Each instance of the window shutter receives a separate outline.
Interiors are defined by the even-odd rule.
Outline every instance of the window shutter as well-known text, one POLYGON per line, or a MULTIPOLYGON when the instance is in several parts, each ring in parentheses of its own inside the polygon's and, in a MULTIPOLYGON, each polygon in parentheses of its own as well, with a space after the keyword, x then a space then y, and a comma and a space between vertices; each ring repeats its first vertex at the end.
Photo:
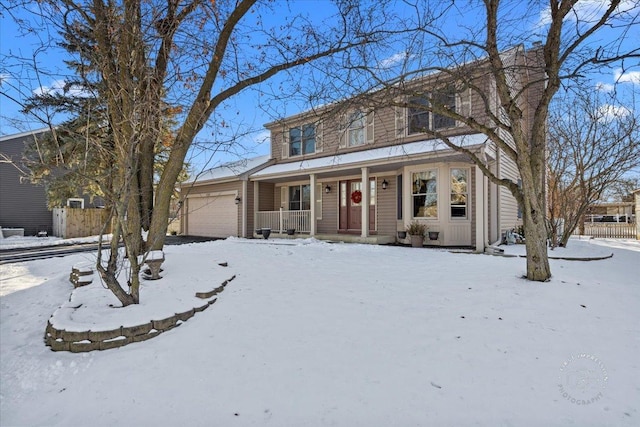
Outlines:
POLYGON ((283 129, 282 138, 282 158, 286 160, 289 156, 289 134, 288 129, 283 129))
POLYGON ((316 123, 315 134, 315 152, 320 154, 323 150, 323 123, 324 122, 320 121, 316 123))
POLYGON ((373 144, 374 142, 374 112, 375 111, 371 110, 366 114, 365 135, 365 143, 368 144, 373 144))
MULTIPOLYGON (((472 92, 470 89, 466 89, 456 97, 456 109, 461 115, 466 117, 470 117, 471 113, 471 98, 472 92)), ((459 121, 457 123, 458 126, 465 126, 465 124, 459 121)))
MULTIPOLYGON (((395 124, 396 138, 403 138, 406 134, 406 108, 401 106, 394 106, 395 120, 395 124)), ((404 100, 398 100, 398 102, 402 102, 404 100)))
POLYGON ((347 116, 342 114, 341 118, 338 131, 339 131, 339 148, 346 148, 347 144, 348 130, 347 120, 347 116))

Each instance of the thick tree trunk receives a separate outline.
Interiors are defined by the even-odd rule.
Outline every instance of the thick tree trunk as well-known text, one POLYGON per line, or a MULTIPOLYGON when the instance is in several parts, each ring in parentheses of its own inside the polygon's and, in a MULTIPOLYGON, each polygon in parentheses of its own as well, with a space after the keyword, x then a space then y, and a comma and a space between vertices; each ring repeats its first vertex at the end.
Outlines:
POLYGON ((544 216, 541 211, 537 211, 532 214, 524 215, 525 242, 527 258, 527 279, 535 281, 547 281, 551 276, 550 266, 549 266, 546 242, 547 238, 547 230, 544 216))

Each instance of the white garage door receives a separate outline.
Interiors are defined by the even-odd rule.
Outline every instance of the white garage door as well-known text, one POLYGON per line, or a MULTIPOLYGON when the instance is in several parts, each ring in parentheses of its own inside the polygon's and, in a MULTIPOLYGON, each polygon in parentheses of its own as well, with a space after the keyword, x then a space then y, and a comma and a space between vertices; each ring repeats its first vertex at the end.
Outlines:
POLYGON ((188 235, 226 238, 226 237, 238 235, 238 224, 237 213, 238 207, 235 203, 235 197, 232 195, 220 195, 222 196, 202 197, 192 197, 188 198, 188 235))

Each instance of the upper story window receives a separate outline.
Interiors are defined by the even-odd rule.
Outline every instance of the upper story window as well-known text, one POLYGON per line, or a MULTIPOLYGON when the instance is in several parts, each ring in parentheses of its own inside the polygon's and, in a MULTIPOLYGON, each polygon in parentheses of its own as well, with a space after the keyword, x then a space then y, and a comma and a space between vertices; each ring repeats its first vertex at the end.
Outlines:
POLYGON ((349 116, 349 120, 347 130, 347 143, 349 147, 357 146, 365 144, 365 135, 366 119, 365 115, 361 110, 357 110, 349 116))
POLYGON ((428 97, 432 99, 434 104, 440 105, 450 110, 456 111, 456 94, 452 89, 448 89, 442 92, 434 93, 429 96, 409 98, 407 112, 408 123, 407 132, 410 135, 418 133, 424 133, 430 130, 436 130, 448 128, 455 126, 455 120, 426 110, 430 103, 428 97))
POLYGON ((289 129, 289 156, 295 156, 314 153, 316 144, 316 129, 314 124, 306 124, 302 126, 289 129))

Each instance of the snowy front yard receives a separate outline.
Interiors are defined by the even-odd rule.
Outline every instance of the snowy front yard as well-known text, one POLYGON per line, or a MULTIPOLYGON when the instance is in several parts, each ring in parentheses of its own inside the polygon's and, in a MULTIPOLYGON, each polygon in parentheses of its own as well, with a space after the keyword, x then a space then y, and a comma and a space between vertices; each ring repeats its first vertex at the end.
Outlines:
MULTIPOLYGON (((184 309, 186 290, 209 291, 231 275, 236 275, 213 306, 172 330, 150 340, 107 351, 78 354, 51 351, 42 342, 46 320, 68 299, 73 287, 67 280, 72 265, 91 258, 86 254, 0 266, 0 425, 209 426, 272 425, 276 426, 533 425, 640 425, 640 243, 633 241, 572 241, 568 249, 557 249, 552 256, 601 256, 614 253, 613 258, 593 262, 551 260, 553 279, 548 283, 531 283, 522 279, 526 260, 423 249, 326 243, 309 240, 294 241, 229 239, 225 241, 166 247, 164 279, 143 283, 141 307, 123 310, 100 307, 97 316, 88 311, 68 321, 98 326, 124 324, 144 310, 147 316, 160 316, 184 309), (216 267, 222 261, 230 263, 226 270, 216 267)), ((83 305, 105 299, 100 284, 95 282, 83 291, 83 305)))

